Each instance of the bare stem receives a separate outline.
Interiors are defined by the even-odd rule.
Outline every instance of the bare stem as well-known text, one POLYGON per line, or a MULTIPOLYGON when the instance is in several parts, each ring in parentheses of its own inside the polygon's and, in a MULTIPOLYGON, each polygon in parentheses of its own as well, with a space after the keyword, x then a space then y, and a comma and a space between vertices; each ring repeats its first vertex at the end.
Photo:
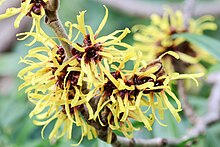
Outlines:
POLYGON ((179 80, 178 83, 178 92, 180 100, 181 100, 184 113, 191 123, 194 124, 196 123, 198 118, 197 117, 191 106, 188 101, 188 98, 187 98, 185 90, 183 81, 181 80, 179 80))
POLYGON ((45 8, 46 15, 45 20, 46 24, 52 28, 62 45, 65 51, 66 55, 66 59, 68 59, 72 57, 70 50, 71 52, 72 46, 70 44, 65 41, 62 40, 62 38, 67 39, 68 41, 68 36, 58 16, 58 14, 57 12, 59 8, 59 0, 49 0, 45 8))
POLYGON ((219 120, 220 114, 220 72, 218 72, 216 73, 211 74, 208 78, 208 82, 212 84, 213 84, 212 91, 211 90, 210 96, 208 100, 208 113, 204 116, 203 121, 207 122, 205 123, 209 125, 213 123, 214 123, 219 120))
POLYGON ((167 139, 159 138, 147 139, 149 140, 145 139, 130 139, 123 137, 117 136, 117 142, 113 144, 113 147, 132 147, 137 146, 146 147, 150 147, 163 146, 167 145, 167 139))

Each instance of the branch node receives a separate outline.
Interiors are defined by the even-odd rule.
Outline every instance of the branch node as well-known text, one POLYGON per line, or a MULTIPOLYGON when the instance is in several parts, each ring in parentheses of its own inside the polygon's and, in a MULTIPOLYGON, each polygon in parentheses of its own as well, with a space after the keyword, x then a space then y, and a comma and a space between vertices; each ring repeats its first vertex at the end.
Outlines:
POLYGON ((163 138, 161 142, 163 143, 161 143, 163 147, 164 146, 168 145, 168 140, 164 138, 163 138))
POLYGON ((50 11, 54 11, 54 12, 58 10, 59 8, 59 3, 60 5, 59 0, 49 0, 46 5, 46 9, 50 11))

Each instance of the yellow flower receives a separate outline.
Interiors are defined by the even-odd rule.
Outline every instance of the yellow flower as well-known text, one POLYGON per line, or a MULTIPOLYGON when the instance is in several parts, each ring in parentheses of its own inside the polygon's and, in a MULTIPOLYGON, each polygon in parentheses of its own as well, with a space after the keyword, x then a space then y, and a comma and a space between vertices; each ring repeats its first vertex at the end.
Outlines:
POLYGON ((44 36, 37 35, 39 37, 35 37, 36 33, 29 33, 29 35, 34 36, 37 40, 36 41, 42 42, 45 46, 34 48, 28 51, 30 52, 23 58, 19 61, 28 65, 28 66, 21 70, 18 74, 19 77, 24 80, 24 83, 20 85, 19 90, 25 87, 27 87, 25 91, 28 95, 29 101, 36 105, 32 111, 29 116, 31 117, 35 116, 34 124, 44 126, 42 130, 42 136, 45 128, 51 121, 56 120, 54 127, 50 134, 49 138, 59 138, 67 134, 68 139, 71 139, 72 133, 72 125, 80 126, 82 131, 82 137, 79 143, 82 141, 83 136, 87 136, 89 140, 97 136, 95 130, 92 126, 88 125, 86 121, 80 114, 80 112, 84 105, 86 106, 89 111, 89 119, 92 119, 93 113, 91 106, 89 104, 90 96, 93 91, 91 91, 87 94, 83 93, 83 87, 79 86, 82 81, 79 79, 81 74, 81 69, 78 62, 75 58, 71 58, 64 62, 65 54, 64 49, 56 44, 53 40, 48 38, 44 36), (63 128, 60 126, 64 126, 63 128), (62 130, 61 132, 58 130, 62 130))
MULTIPOLYGON (((135 56, 135 52, 130 52, 134 48, 129 45, 120 41, 131 31, 127 28, 124 30, 118 30, 108 35, 104 36, 98 37, 107 20, 108 16, 108 9, 104 6, 106 11, 106 15, 105 15, 96 32, 94 32, 89 25, 85 25, 84 18, 85 11, 80 12, 80 13, 77 17, 78 24, 73 24, 70 22, 66 22, 65 26, 69 27, 69 39, 72 40, 72 31, 74 28, 78 30, 78 34, 76 36, 71 42, 75 42, 79 35, 82 35, 84 39, 81 43, 71 43, 74 48, 72 50, 72 55, 79 61, 81 65, 82 71, 81 71, 87 78, 86 82, 90 84, 88 87, 91 87, 91 82, 95 87, 105 82, 105 76, 111 76, 109 70, 109 64, 116 62, 120 63, 128 61, 128 56, 135 56), (128 50, 121 51, 116 48, 122 47, 128 50)), ((119 84, 116 80, 114 84, 119 84)))
MULTIPOLYGON (((189 22, 189 26, 185 29, 182 12, 178 10, 174 12, 168 8, 164 13, 162 17, 158 15, 154 14, 151 17, 151 24, 148 26, 141 25, 137 25, 133 27, 134 34, 134 38, 137 42, 134 45, 143 52, 144 56, 144 60, 150 61, 153 59, 155 59, 164 53, 168 51, 172 51, 176 52, 179 56, 181 60, 176 60, 170 56, 166 57, 162 60, 166 66, 166 70, 171 73, 174 71, 184 73, 192 64, 194 69, 198 69, 204 71, 204 69, 199 62, 201 59, 207 62, 214 61, 210 57, 207 52, 201 50, 191 44, 182 38, 173 39, 172 35, 185 32, 197 34, 202 34, 206 30, 215 30, 218 26, 213 22, 215 17, 211 16, 204 16, 195 20, 191 19, 189 22)), ((195 71, 190 72, 196 72, 195 71)))
POLYGON ((176 58, 180 57, 175 53, 170 51, 162 55, 156 60, 152 62, 147 65, 141 65, 141 54, 135 58, 136 62, 133 70, 123 70, 113 65, 115 72, 111 72, 111 74, 120 84, 117 86, 113 84, 112 80, 108 80, 105 84, 101 89, 100 95, 100 99, 97 106, 97 111, 95 112, 94 119, 98 119, 103 126, 108 125, 112 130, 116 130, 121 132, 128 138, 133 138, 133 131, 139 129, 132 126, 131 119, 143 123, 148 130, 151 131, 154 120, 157 120, 160 125, 167 126, 159 121, 164 119, 164 112, 167 108, 169 110, 177 121, 179 123, 181 119, 178 113, 182 110, 180 101, 171 90, 169 84, 171 80, 190 78, 197 82, 195 78, 203 76, 200 74, 182 74, 174 73, 169 75, 165 73, 163 66, 160 60, 164 56, 168 54, 176 58), (170 103, 170 99, 173 99, 177 105, 177 109, 170 103), (107 122, 102 122, 103 116, 107 118, 107 122), (159 117, 158 119, 156 113, 158 113, 159 117))
MULTIPOLYGON (((19 13, 20 13, 17 17, 14 23, 14 27, 17 28, 19 27, 20 22, 23 17, 27 15, 28 16, 32 16, 35 20, 37 16, 36 15, 40 16, 44 16, 45 12, 44 13, 44 8, 43 8, 48 0, 22 0, 21 5, 21 7, 19 8, 8 8, 5 13, 0 15, 0 20, 13 16, 19 13)), ((33 23, 35 23, 34 21, 33 23)))

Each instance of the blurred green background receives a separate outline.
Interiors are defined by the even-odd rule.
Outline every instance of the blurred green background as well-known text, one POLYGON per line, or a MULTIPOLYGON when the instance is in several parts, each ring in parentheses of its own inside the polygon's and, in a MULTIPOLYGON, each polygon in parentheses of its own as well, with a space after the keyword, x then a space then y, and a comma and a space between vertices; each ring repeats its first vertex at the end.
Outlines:
MULTIPOLYGON (((30 39, 23 41, 18 41, 9 49, 0 53, 0 147, 64 147, 69 147, 71 143, 76 143, 80 137, 80 131, 77 127, 73 129, 73 139, 69 141, 65 137, 56 141, 50 141, 46 139, 53 124, 48 126, 45 132, 45 139, 43 140, 40 135, 41 127, 35 126, 28 116, 29 112, 33 109, 33 105, 27 100, 24 90, 17 92, 18 87, 22 82, 17 76, 18 71, 26 65, 18 64, 19 58, 25 55, 31 47, 28 47, 23 44, 30 42, 30 39)), ((90 24, 95 31, 104 16, 105 12, 100 0, 64 0, 61 2, 60 13, 60 17, 63 22, 68 20, 76 23, 76 16, 80 10, 87 10, 86 17, 86 24, 90 24)), ((173 117, 167 112, 165 122, 169 127, 162 127, 156 121, 153 127, 153 131, 149 132, 143 128, 139 131, 135 133, 135 137, 140 138, 149 139, 147 138, 162 137, 171 138, 180 137, 185 134, 190 125, 186 118, 182 115, 182 119, 181 123, 177 124, 173 117)), ((107 34, 117 29, 123 29, 126 27, 130 28, 136 24, 149 24, 149 19, 131 16, 109 7, 109 18, 105 27, 101 34, 107 34)), ((207 98, 210 92, 211 86, 203 82, 201 88, 193 95, 189 95, 190 102, 197 113, 201 115, 206 112, 207 104, 207 98)), ((199 137, 198 143, 194 147, 204 147, 208 146, 213 147, 218 147, 220 143, 220 123, 217 123, 208 129, 206 135, 199 137)), ((87 146, 94 147, 98 146, 102 147, 111 146, 97 139, 89 141, 85 138, 80 146, 87 146)), ((215 32, 207 32, 207 34, 217 39, 220 39, 220 31, 219 29, 215 32)), ((180 0, 156 0, 159 6, 161 2, 165 3, 168 2, 175 3, 183 2, 180 0)), ((207 67, 210 73, 220 69, 220 64, 207 67)), ((133 44, 132 34, 129 34, 124 40, 130 44, 133 44)), ((53 34, 48 27, 43 24, 43 28, 50 34, 53 34)), ((220 18, 216 17, 216 21, 220 28, 220 18)), ((138 122, 135 126, 141 126, 138 122)))

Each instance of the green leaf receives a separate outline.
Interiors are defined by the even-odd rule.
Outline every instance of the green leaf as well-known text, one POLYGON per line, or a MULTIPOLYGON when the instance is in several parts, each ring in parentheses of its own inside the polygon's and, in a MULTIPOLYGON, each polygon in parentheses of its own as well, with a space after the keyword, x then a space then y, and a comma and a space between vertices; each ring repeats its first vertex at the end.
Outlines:
POLYGON ((174 33, 173 38, 181 37, 185 39, 195 45, 206 51, 212 55, 219 61, 220 61, 220 41, 204 35, 200 35, 185 33, 181 33, 183 34, 175 34, 174 33))
POLYGON ((18 64, 19 60, 19 56, 15 53, 3 53, 5 54, 1 54, 0 57, 0 74, 1 76, 8 75, 16 75, 20 69, 21 68, 18 64))
MULTIPOLYGON (((203 115, 207 110, 207 99, 201 96, 195 96, 189 95, 188 98, 189 102, 192 106, 194 110, 195 110, 198 115, 203 115)), ((203 91, 207 89, 207 88, 203 90, 203 91)))
POLYGON ((178 144, 177 147, 184 147, 189 146, 189 143, 191 147, 203 147, 204 143, 204 136, 202 135, 200 135, 198 136, 194 138, 195 137, 191 138, 190 138, 178 144), (194 144, 190 144, 190 142, 192 142, 197 141, 198 139, 198 143, 194 144))
POLYGON ((169 111, 170 110, 165 111, 165 114, 164 119, 165 117, 164 124, 168 125, 166 126, 168 127, 160 126, 158 122, 155 121, 154 125, 153 126, 153 131, 152 131, 154 135, 154 137, 169 138, 176 138, 180 137, 185 134, 186 128, 186 126, 184 120, 183 120, 179 123, 177 123, 175 119, 169 111))
POLYGON ((216 64, 216 65, 211 66, 208 71, 210 72, 208 73, 217 72, 215 71, 220 71, 220 64, 216 64))
POLYGON ((220 123, 217 123, 213 125, 207 129, 205 138, 206 142, 204 143, 206 143, 205 146, 218 147, 220 143, 219 137, 220 135, 220 123))

